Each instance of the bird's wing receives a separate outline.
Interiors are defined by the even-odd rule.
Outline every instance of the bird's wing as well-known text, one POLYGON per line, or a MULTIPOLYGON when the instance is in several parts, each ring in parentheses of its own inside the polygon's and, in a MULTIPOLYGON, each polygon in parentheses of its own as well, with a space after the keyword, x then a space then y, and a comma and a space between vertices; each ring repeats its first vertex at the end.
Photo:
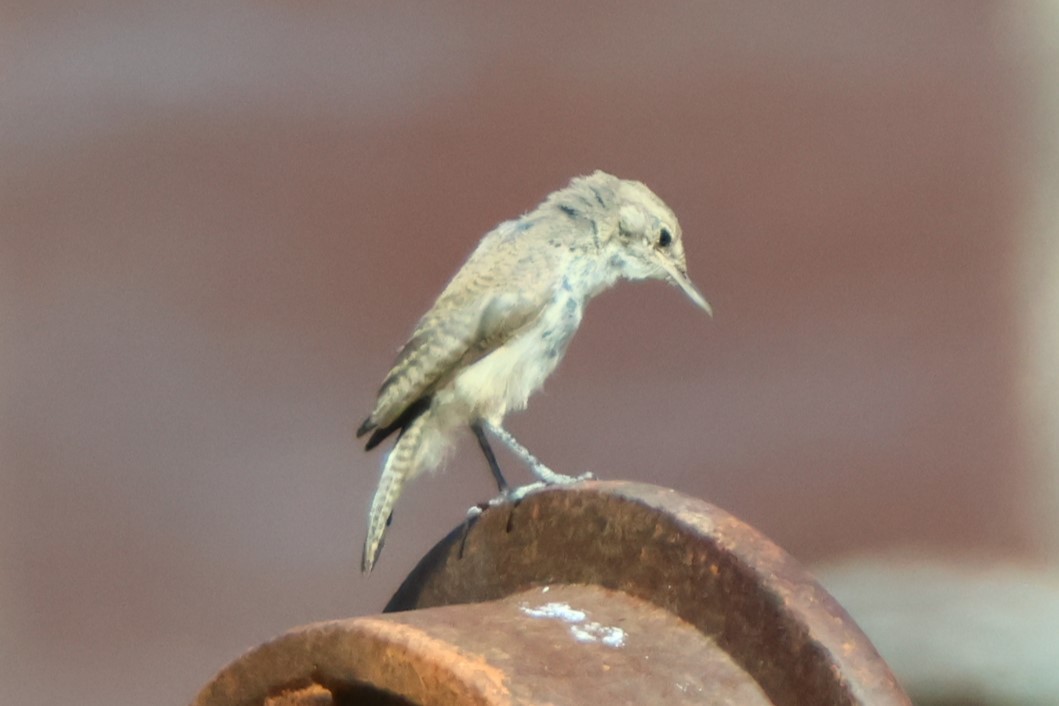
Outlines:
POLYGON ((485 257, 486 253, 476 252, 418 324, 410 339, 401 349, 393 366, 381 386, 373 412, 358 430, 358 436, 374 429, 369 448, 403 425, 402 417, 447 380, 457 370, 484 357, 535 321, 552 295, 552 278, 533 276, 542 272, 541 254, 534 257, 485 257), (491 267, 484 266, 490 259, 497 263, 491 267))

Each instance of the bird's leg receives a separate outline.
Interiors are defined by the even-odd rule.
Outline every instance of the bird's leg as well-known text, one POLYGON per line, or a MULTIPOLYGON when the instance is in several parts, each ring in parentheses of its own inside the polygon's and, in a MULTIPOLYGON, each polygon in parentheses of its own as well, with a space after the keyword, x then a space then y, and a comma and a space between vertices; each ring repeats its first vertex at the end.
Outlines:
POLYGON ((467 536, 471 526, 484 511, 490 507, 501 504, 507 500, 511 491, 510 486, 502 474, 497 460, 480 421, 474 421, 470 426, 488 463, 490 470, 498 486, 499 496, 487 502, 474 505, 468 509, 463 525, 458 555, 462 560, 467 536))
POLYGON ((487 502, 475 505, 468 509, 463 526, 459 552, 461 559, 470 527, 482 513, 490 508, 511 503, 516 507, 525 496, 534 491, 555 484, 565 484, 591 478, 591 474, 573 477, 554 472, 538 460, 509 433, 501 427, 478 419, 470 425, 498 485, 500 494, 487 502), (486 431, 495 436, 524 461, 538 479, 536 482, 512 489, 501 473, 497 460, 486 435, 486 431))
POLYGON ((507 431, 498 425, 485 422, 484 426, 487 430, 504 444, 527 465, 540 482, 547 485, 571 483, 581 479, 554 472, 542 463, 523 446, 507 431))
POLYGON ((475 421, 470 425, 473 432, 485 457, 496 482, 501 495, 506 495, 510 487, 503 475, 500 469, 496 458, 483 429, 481 421, 475 421))

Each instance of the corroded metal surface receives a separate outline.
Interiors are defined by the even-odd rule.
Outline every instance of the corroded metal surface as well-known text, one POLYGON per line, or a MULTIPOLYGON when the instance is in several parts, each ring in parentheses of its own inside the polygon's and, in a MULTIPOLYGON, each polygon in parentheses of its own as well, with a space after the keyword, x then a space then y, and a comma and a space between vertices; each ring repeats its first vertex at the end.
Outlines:
POLYGON ((592 482, 569 488, 552 488, 530 495, 519 506, 490 509, 465 535, 457 529, 429 553, 396 593, 387 610, 404 610, 462 602, 486 601, 534 586, 579 583, 599 585, 652 602, 689 622, 716 641, 759 684, 776 704, 903 704, 908 700, 871 644, 843 609, 793 558, 747 524, 708 503, 656 486, 623 482, 592 482))
POLYGON ((230 704, 433 704, 440 706, 459 704, 582 704, 601 699, 609 704, 908 704, 885 664, 843 610, 785 553, 753 529, 711 505, 658 487, 626 483, 588 483, 532 493, 518 505, 487 510, 465 534, 460 527, 434 548, 407 579, 383 615, 315 624, 291 632, 251 651, 221 672, 199 695, 195 706, 230 704))
POLYGON ((197 704, 259 704, 267 694, 281 694, 284 704, 329 703, 297 699, 332 692, 335 704, 364 703, 366 684, 398 694, 416 704, 445 706, 459 704, 584 704, 589 695, 610 704, 671 704, 675 706, 738 704, 765 706, 771 703, 760 688, 712 639, 670 613, 650 603, 596 586, 581 585, 536 588, 487 603, 458 605, 313 625, 290 633, 246 655, 203 692, 197 704))

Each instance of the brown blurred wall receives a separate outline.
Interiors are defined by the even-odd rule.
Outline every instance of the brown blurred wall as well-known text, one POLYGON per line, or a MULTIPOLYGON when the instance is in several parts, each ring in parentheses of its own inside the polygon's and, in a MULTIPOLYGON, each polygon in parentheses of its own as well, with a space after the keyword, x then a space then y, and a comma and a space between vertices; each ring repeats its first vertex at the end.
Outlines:
POLYGON ((0 10, 0 385, 0 701, 185 702, 216 668, 247 647, 300 622, 377 611, 418 557, 492 489, 482 459, 465 443, 445 474, 421 482, 402 498, 379 570, 366 579, 355 570, 380 454, 365 455, 351 437, 399 343, 481 234, 578 174, 598 168, 645 181, 673 206, 683 222, 691 273, 717 310, 710 321, 661 283, 622 287, 594 302, 561 370, 511 427, 542 459, 561 470, 654 482, 707 498, 753 523, 804 561, 911 545, 954 555, 1040 557, 1045 546, 1029 503, 1035 484, 1018 412, 1022 369, 1018 252, 1022 99, 1005 36, 1006 6, 988 2, 767 4, 611 3, 605 13, 588 4, 248 3, 29 3, 21 0, 0 10))

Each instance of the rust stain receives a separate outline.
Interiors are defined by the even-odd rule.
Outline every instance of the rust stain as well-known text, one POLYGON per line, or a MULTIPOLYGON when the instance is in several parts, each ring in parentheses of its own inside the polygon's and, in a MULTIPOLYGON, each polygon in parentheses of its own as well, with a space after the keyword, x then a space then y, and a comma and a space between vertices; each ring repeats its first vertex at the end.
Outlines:
POLYGON ((391 646, 391 652, 395 658, 412 660, 420 669, 416 672, 420 684, 408 683, 409 689, 402 694, 408 698, 425 704, 430 703, 444 683, 451 679, 480 696, 483 702, 493 706, 505 706, 512 703, 511 695, 505 684, 506 677, 503 671, 491 665, 483 655, 475 653, 427 633, 417 627, 382 618, 366 617, 352 620, 354 628, 391 646))

